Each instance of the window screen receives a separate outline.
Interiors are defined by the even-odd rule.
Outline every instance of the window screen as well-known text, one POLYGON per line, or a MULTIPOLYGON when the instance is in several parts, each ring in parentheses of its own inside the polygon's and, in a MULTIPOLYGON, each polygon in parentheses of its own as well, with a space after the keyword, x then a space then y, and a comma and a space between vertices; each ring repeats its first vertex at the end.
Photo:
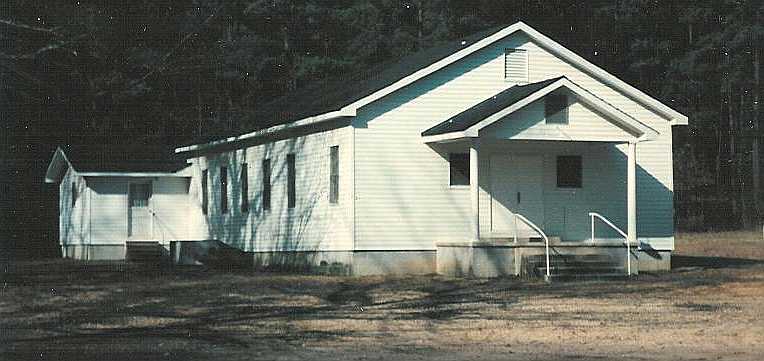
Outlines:
POLYGON ((245 213, 249 211, 249 203, 248 180, 248 170, 247 163, 241 163, 240 183, 241 197, 240 203, 241 207, 241 212, 245 213))
POLYGON ((582 156, 557 156, 557 187, 564 188, 582 188, 582 156))
POLYGON ((271 170, 270 159, 264 159, 262 162, 263 182, 262 195, 262 206, 263 210, 269 210, 271 206, 271 170))
POLYGON ((505 49, 505 81, 520 84, 528 84, 528 55, 526 50, 522 49, 505 49))
POLYGON ((220 205, 222 213, 227 213, 228 209, 228 176, 227 167, 220 167, 220 205))
POLYGON ((551 124, 568 124, 568 97, 564 94, 553 93, 546 96, 545 99, 545 115, 546 123, 551 124))
POLYGON ((470 166, 469 157, 469 153, 449 153, 450 175, 450 180, 449 184, 452 186, 457 185, 470 185, 469 170, 470 166))
POLYGON ((295 154, 287 154, 287 163, 288 181, 287 190, 288 204, 288 208, 294 208, 296 203, 296 189, 295 158, 295 154))
POLYGON ((330 149, 330 164, 329 181, 330 185, 329 196, 329 201, 334 204, 338 203, 339 183, 339 146, 331 146, 330 149))

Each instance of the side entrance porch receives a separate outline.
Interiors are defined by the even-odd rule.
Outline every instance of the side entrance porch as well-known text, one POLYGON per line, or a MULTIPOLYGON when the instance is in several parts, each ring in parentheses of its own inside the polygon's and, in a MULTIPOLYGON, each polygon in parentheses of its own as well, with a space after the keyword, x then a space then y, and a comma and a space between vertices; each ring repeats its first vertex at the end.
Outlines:
POLYGON ((437 242, 437 272, 445 275, 491 277, 506 275, 535 276, 587 275, 608 276, 625 276, 637 273, 639 248, 636 233, 636 164, 628 159, 635 154, 636 143, 602 142, 520 141, 490 139, 476 139, 433 146, 451 158, 451 187, 468 187, 470 192, 470 237, 460 242, 437 242), (460 171, 458 157, 464 157, 467 151, 469 155, 466 168, 460 171))
MULTIPOLYGON (((651 141, 658 132, 562 77, 536 83, 512 87, 423 132, 422 139, 432 149, 448 159, 451 167, 451 186, 469 187, 469 237, 461 241, 436 242, 438 273, 457 276, 537 275, 547 277, 582 274, 627 276, 638 273, 640 248, 637 220, 638 166, 637 158, 638 144, 651 141)), ((649 175, 642 171, 640 184, 652 192, 649 175)))

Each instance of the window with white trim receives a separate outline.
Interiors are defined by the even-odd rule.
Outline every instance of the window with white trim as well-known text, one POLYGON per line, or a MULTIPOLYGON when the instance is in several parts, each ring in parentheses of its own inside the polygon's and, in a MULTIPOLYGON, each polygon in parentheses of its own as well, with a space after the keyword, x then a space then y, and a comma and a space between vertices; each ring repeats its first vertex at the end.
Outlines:
POLYGON ((248 180, 248 167, 247 163, 241 163, 240 184, 240 192, 241 190, 240 208, 242 213, 247 213, 249 210, 249 203, 248 180))
POLYGON ((76 205, 76 201, 78 197, 78 190, 77 186, 76 181, 72 181, 71 186, 71 208, 74 208, 76 205))
POLYGON ((545 107, 545 120, 547 124, 569 124, 568 109, 568 98, 566 94, 562 93, 553 93, 546 96, 544 101, 545 107))
POLYGON ((582 157, 578 155, 566 155, 564 156, 557 156, 556 166, 557 174, 557 188, 582 188, 582 157))
POLYGON ((333 204, 338 203, 339 189, 339 146, 330 146, 330 161, 329 182, 330 186, 329 193, 329 202, 333 204))
POLYGON ((470 161, 468 153, 449 153, 449 166, 450 170, 449 181, 449 186, 465 186, 470 185, 470 161))
POLYGON ((200 192, 201 190, 202 204, 202 211, 205 216, 208 212, 208 170, 202 170, 201 181, 201 187, 200 192))
POLYGON ((220 201, 221 213, 228 213, 228 171, 227 167, 220 167, 220 201))

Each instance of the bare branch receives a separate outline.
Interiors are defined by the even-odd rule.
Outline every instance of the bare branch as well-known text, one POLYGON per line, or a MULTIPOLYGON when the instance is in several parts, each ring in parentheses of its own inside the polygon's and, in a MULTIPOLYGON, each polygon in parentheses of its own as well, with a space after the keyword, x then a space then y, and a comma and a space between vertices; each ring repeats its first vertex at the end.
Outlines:
POLYGON ((17 23, 10 20, 0 19, 0 23, 8 26, 17 28, 30 31, 42 32, 57 36, 61 36, 56 30, 55 28, 50 29, 48 28, 44 28, 33 26, 17 23))

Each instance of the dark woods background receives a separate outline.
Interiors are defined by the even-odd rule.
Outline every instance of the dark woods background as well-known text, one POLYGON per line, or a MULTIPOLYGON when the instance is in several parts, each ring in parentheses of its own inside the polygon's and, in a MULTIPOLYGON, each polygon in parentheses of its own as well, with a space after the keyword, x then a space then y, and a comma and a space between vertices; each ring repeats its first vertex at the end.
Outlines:
POLYGON ((589 60, 689 116, 690 126, 675 128, 675 190, 677 227, 686 230, 730 229, 757 226, 764 210, 760 204, 760 72, 764 34, 762 1, 727 0, 697 1, 622 0, 618 1, 382 0, 361 1, 275 0, 221 0, 41 1, 7 0, 0 4, 0 192, 0 252, 4 255, 56 255, 58 187, 43 184, 44 172, 56 145, 88 145, 94 161, 114 156, 169 156, 173 148, 198 138, 258 128, 257 107, 294 89, 361 71, 445 40, 456 40, 472 33, 522 20, 589 60))

